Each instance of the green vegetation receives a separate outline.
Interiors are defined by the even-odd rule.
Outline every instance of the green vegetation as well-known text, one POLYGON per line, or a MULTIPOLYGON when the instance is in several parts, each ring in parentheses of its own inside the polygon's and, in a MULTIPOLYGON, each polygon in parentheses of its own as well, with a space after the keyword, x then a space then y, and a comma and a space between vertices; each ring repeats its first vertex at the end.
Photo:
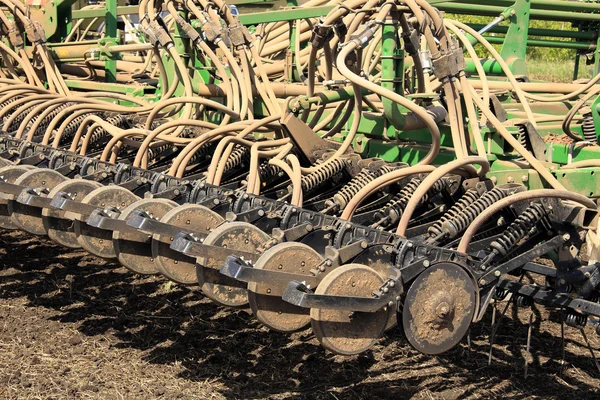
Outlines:
MULTIPOLYGON (((533 47, 528 47, 527 52, 527 58, 528 74, 531 79, 569 82, 573 80, 573 73, 575 62, 575 51, 568 49, 533 47)), ((532 20, 530 23, 530 28, 539 28, 557 30, 577 30, 577 28, 566 22, 542 21, 536 21, 532 20)), ((494 19, 491 17, 447 14, 446 18, 456 19, 462 22, 476 24, 487 24, 494 19)), ((592 73, 592 67, 585 65, 585 58, 581 56, 580 65, 580 69, 578 78, 590 78, 592 73)), ((476 45, 476 49, 481 58, 489 55, 481 45, 476 45)), ((557 40, 559 39, 548 37, 531 37, 537 39, 546 39, 557 40)), ((501 45, 495 45, 496 49, 500 50, 501 45)))

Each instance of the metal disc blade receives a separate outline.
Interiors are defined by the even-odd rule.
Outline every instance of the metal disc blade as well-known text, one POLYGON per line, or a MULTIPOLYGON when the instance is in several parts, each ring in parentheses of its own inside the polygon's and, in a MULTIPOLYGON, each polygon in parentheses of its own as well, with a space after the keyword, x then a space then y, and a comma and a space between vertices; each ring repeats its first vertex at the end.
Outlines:
POLYGON ((430 267, 419 275, 412 284, 407 292, 402 311, 402 322, 405 335, 410 344, 416 349, 425 354, 439 354, 449 350, 458 344, 467 332, 473 318, 476 300, 476 289, 472 279, 464 269, 457 264, 449 263, 439 263, 430 267))
MULTIPOLYGON (((247 284, 220 274, 220 270, 226 259, 222 257, 202 257, 197 259, 196 271, 199 283, 204 294, 218 304, 239 308, 248 306, 247 284)), ((204 240, 204 244, 227 248, 231 250, 231 255, 235 255, 236 249, 257 254, 256 259, 251 261, 256 262, 259 257, 258 250, 271 236, 251 224, 243 222, 232 222, 221 225, 210 233, 204 240)))
MULTIPOLYGON (((287 286, 261 282, 248 282, 248 299, 252 311, 259 321, 271 329, 282 332, 293 332, 305 328, 310 322, 310 316, 309 309, 296 306, 284 301, 281 297, 287 286)), ((294 273, 302 275, 313 276, 310 272, 322 259, 319 253, 303 243, 285 242, 272 247, 263 254, 255 264, 253 268, 269 271, 294 273)))
MULTIPOLYGON (((343 355, 352 355, 361 353, 369 349, 382 335, 388 323, 391 309, 385 308, 372 313, 362 312, 353 312, 346 310, 337 310, 312 308, 310 312, 312 329, 320 343, 329 350, 335 353, 343 355)), ((382 285, 384 280, 378 272, 371 268, 361 264, 348 264, 335 269, 324 278, 316 289, 315 294, 341 296, 372 297, 372 293, 382 285)))
MULTIPOLYGON (((173 238, 167 235, 154 234, 152 240, 151 248, 155 263, 160 273, 169 279, 182 284, 190 285, 198 282, 196 271, 196 260, 170 248, 173 238)), ((186 229, 208 233, 222 223, 224 219, 220 215, 206 207, 196 204, 185 204, 174 209, 168 212, 161 218, 161 222, 186 229)))

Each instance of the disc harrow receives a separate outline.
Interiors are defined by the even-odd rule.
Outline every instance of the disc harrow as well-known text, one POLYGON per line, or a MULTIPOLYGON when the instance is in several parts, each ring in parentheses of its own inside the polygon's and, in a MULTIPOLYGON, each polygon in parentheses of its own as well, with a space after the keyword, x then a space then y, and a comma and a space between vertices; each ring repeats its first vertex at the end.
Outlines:
MULTIPOLYGON (((0 9, 2 24, 0 98, 0 227, 46 236, 67 249, 82 249, 98 257, 116 261, 135 274, 158 275, 182 285, 197 286, 202 294, 220 306, 247 309, 268 329, 288 333, 310 328, 320 343, 333 354, 352 355, 367 351, 387 332, 401 331, 410 345, 424 354, 441 354, 459 345, 472 325, 481 321, 492 302, 513 301, 522 308, 540 304, 564 311, 566 325, 579 328, 600 317, 598 298, 600 279, 597 199, 600 172, 598 75, 584 83, 548 85, 524 80, 519 57, 508 63, 475 28, 448 18, 426 0, 329 2, 313 0, 295 9, 244 15, 220 0, 182 2, 142 0, 136 14, 119 13, 113 0, 72 13, 84 21, 105 8, 112 17, 98 33, 91 22, 86 31, 40 24, 33 15, 53 5, 31 6, 9 0, 0 9), (472 47, 482 43, 492 58, 480 61, 472 47), (118 23, 135 21, 136 29, 117 30, 118 23), (563 131, 569 142, 552 141, 563 131), (538 284, 523 283, 524 275, 533 277, 538 284)), ((583 15, 600 18, 576 2, 564 20, 572 22, 583 15)), ((518 1, 510 9, 525 10, 527 18, 542 15, 534 3, 518 1)), ((525 22, 509 11, 511 27, 525 22)))

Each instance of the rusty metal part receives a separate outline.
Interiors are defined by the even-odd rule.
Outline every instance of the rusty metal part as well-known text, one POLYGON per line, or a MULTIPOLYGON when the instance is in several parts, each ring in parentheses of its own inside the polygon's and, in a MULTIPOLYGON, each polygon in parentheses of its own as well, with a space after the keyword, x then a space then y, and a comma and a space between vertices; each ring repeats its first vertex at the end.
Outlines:
MULTIPOLYGON (((10 184, 12 184, 23 174, 35 168, 35 167, 28 165, 9 165, 11 166, 6 166, 0 169, 0 181, 10 184)), ((12 220, 11 215, 8 210, 8 200, 0 196, 0 228, 7 229, 19 229, 12 220)))
POLYGON ((468 274, 461 266, 451 263, 439 263, 430 267, 418 276, 410 287, 405 298, 401 316, 403 328, 407 339, 412 346, 419 351, 426 354, 440 354, 456 346, 462 339, 466 333, 472 321, 476 302, 476 288, 474 282, 468 274))
MULTIPOLYGON (((169 279, 179 283, 189 285, 198 283, 198 279, 196 273, 196 263, 194 259, 171 249, 170 246, 174 238, 166 235, 154 234, 151 242, 152 255, 159 272, 169 279)), ((196 204, 185 204, 169 211, 160 220, 160 222, 185 229, 206 233, 207 234, 223 222, 225 220, 220 215, 204 206, 196 204)))
MULTIPOLYGON (((8 200, 8 210, 11 215, 12 222, 18 227, 34 235, 45 235, 46 233, 42 218, 42 208, 32 206, 19 202, 18 199, 8 200)), ((35 169, 25 173, 15 180, 15 184, 35 190, 40 197, 46 197, 47 193, 60 183, 67 179, 65 176, 53 170, 47 169, 35 169)))
MULTIPOLYGON (((240 308, 248 305, 247 287, 246 283, 238 281, 220 274, 220 270, 226 258, 216 257, 199 257, 197 261, 196 270, 199 284, 204 294, 216 303, 227 306, 240 308)), ((231 249, 231 255, 235 255, 236 249, 257 254, 256 258, 258 259, 258 249, 270 239, 269 235, 253 225, 245 222, 230 222, 222 225, 212 231, 204 240, 204 244, 231 249)))
MULTIPOLYGON (((122 231, 113 231, 113 244, 115 253, 120 263, 133 272, 146 275, 156 274, 160 272, 155 262, 151 249, 152 236, 142 231, 131 230, 122 231)), ((131 214, 135 211, 144 211, 152 217, 159 219, 163 217, 166 213, 177 207, 177 203, 171 200, 158 198, 150 198, 136 201, 121 212, 119 220, 126 221, 131 214)))
MULTIPOLYGON (((90 226, 86 223, 88 215, 79 215, 74 217, 74 230, 76 234, 78 242, 82 248, 92 254, 103 258, 114 259, 116 256, 112 241, 113 232, 90 226)), ((115 207, 122 210, 140 198, 130 191, 121 187, 113 185, 99 188, 92 191, 82 200, 83 204, 91 205, 103 210, 108 207, 115 207)))
MULTIPOLYGON (((392 310, 387 307, 371 313, 342 310, 311 308, 310 312, 312 329, 319 342, 330 351, 343 355, 350 355, 362 353, 374 345, 377 339, 381 337, 388 324, 392 310)), ((339 296, 372 297, 374 292, 383 284, 384 280, 378 272, 367 266, 360 264, 347 264, 334 270, 323 279, 315 291, 315 294, 339 296)))
MULTIPOLYGON (((77 236, 74 230, 74 221, 66 216, 67 212, 56 208, 44 208, 42 211, 42 219, 44 227, 49 238, 66 247, 71 248, 82 248, 77 240, 77 236)), ((71 179, 63 182, 54 187, 47 196, 51 199, 60 192, 68 193, 70 198, 75 201, 83 199, 88 194, 95 189, 103 186, 99 183, 94 181, 79 179, 71 179)))
MULTIPOLYGON (((284 301, 281 297, 287 285, 280 286, 265 282, 248 282, 248 298, 251 310, 259 321, 271 329, 282 332, 292 332, 305 328, 310 322, 309 309, 296 306, 284 301)), ((254 266, 255 269, 280 272, 286 272, 303 275, 312 276, 310 270, 316 266, 322 259, 321 255, 309 246, 302 243, 284 242, 273 247, 263 253, 254 266)))

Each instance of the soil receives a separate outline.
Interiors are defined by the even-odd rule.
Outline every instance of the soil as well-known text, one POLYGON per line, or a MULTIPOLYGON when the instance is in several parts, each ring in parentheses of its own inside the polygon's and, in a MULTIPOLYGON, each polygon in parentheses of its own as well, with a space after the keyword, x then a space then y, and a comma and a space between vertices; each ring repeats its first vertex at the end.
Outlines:
MULTIPOLYGON (((392 330, 367 354, 347 358, 333 355, 321 348, 309 330, 290 335, 270 332, 244 311, 218 307, 202 296, 195 288, 176 285, 158 277, 139 277, 114 264, 92 257, 81 251, 66 250, 45 239, 18 232, 0 232, 0 399, 76 399, 299 398, 323 399, 376 398, 452 399, 457 398, 599 398, 600 375, 578 330, 566 327, 565 362, 561 364, 561 335, 556 313, 534 308, 528 378, 523 376, 530 309, 509 310, 495 339, 492 364, 488 365, 489 338, 491 313, 470 331, 470 347, 467 341, 442 356, 434 357, 421 355, 408 346, 397 330, 392 330)), ((594 349, 600 345, 592 325, 584 329, 594 349)))

